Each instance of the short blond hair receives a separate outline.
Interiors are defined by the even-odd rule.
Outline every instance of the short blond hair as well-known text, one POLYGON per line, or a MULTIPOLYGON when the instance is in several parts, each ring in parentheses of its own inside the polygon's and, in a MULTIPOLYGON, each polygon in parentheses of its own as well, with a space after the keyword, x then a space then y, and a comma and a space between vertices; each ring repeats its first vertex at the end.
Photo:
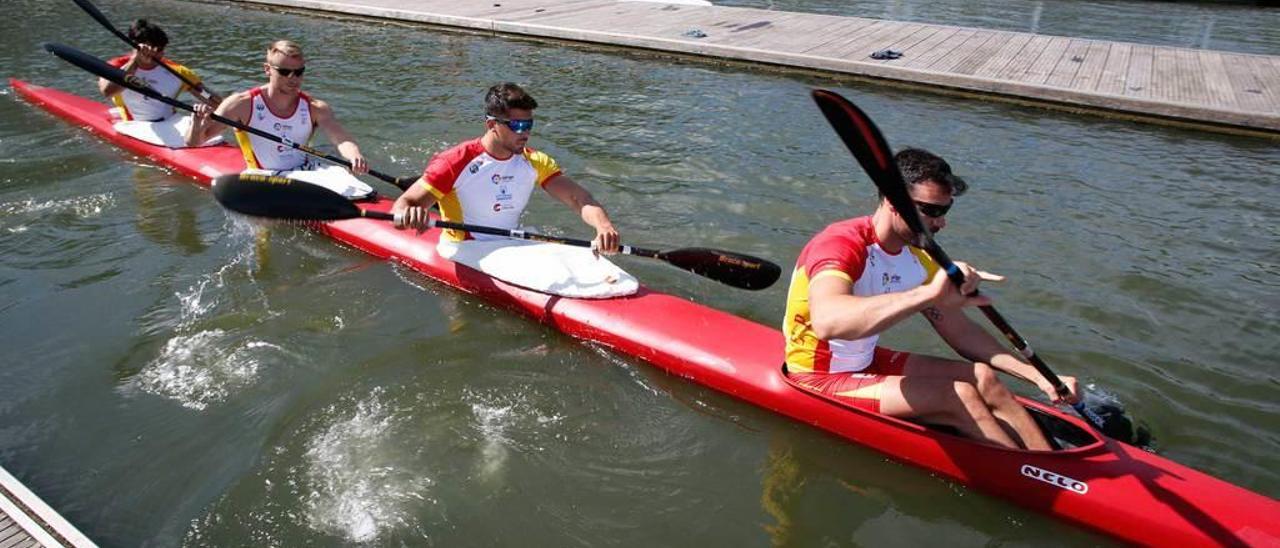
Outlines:
POLYGON ((301 46, 294 42, 289 40, 277 40, 269 45, 266 53, 267 57, 274 53, 279 53, 288 57, 302 57, 302 51, 301 46))

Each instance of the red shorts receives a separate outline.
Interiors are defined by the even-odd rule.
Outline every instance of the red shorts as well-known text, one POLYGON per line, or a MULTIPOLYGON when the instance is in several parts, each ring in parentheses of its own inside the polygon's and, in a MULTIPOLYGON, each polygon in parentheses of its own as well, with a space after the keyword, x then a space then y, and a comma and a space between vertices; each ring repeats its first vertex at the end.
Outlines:
POLYGON ((789 379, 796 384, 852 406, 873 412, 880 413, 880 386, 887 376, 903 376, 905 364, 911 354, 877 346, 874 351, 872 363, 866 368, 857 372, 829 373, 811 373, 797 372, 788 374, 789 379))

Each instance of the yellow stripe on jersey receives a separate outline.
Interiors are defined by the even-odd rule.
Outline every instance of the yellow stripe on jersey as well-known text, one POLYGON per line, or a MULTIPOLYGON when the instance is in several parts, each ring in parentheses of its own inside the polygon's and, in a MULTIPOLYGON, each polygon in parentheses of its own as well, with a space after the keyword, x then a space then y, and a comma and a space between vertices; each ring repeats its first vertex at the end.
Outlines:
POLYGON ((252 144, 249 138, 249 134, 243 130, 235 129, 234 134, 238 143, 248 169, 260 169, 261 167, 253 150, 252 144))
POLYGON ((925 270, 925 284, 929 283, 935 274, 940 270, 940 266, 932 259, 925 250, 912 246, 907 247, 917 259, 925 270))
POLYGON ((551 177, 561 172, 561 170, 555 160, 545 153, 525 148, 524 155, 530 164, 535 168, 537 175, 536 186, 543 186, 551 177))
MULTIPOLYGON (((814 372, 815 351, 821 342, 811 325, 810 303, 809 296, 810 280, 803 266, 798 265, 793 273, 788 291, 786 316, 783 323, 783 334, 787 337, 785 359, 788 369, 793 372, 814 372)), ((837 271, 829 269, 818 274, 820 276, 825 273, 837 271)))

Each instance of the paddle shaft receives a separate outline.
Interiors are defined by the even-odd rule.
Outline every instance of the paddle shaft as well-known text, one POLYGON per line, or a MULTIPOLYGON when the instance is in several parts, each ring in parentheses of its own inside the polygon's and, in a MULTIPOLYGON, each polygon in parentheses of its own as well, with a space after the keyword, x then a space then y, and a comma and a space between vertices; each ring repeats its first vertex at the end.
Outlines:
MULTIPOLYGON (((139 44, 116 28, 97 7, 87 0, 74 0, 76 4, 108 30, 135 49, 139 50, 139 44)), ((193 82, 164 62, 162 57, 158 64, 185 83, 193 92, 203 89, 212 96, 222 96, 207 86, 193 82)), ((195 93, 196 97, 206 104, 216 106, 210 98, 195 93)))
MULTIPOLYGON (((449 229, 500 236, 516 239, 554 243, 579 247, 593 248, 593 242, 585 240, 552 236, 520 230, 510 230, 487 226, 432 219, 428 221, 429 227, 449 229)), ((619 252, 628 255, 662 259, 662 252, 655 250, 622 245, 619 252)), ((396 221, 395 214, 360 209, 362 217, 374 219, 396 221)))

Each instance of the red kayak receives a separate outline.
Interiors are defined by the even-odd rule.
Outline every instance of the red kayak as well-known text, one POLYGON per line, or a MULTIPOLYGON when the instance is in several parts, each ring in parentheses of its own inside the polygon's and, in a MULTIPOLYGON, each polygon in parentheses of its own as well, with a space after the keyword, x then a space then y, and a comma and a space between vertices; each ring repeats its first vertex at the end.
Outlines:
MULTIPOLYGON (((319 229, 334 239, 385 259, 399 261, 426 275, 501 306, 521 312, 566 333, 645 360, 673 374, 812 425, 982 491, 1137 544, 1189 546, 1233 545, 1280 546, 1280 503, 1143 450, 1094 434, 1082 420, 1032 400, 1021 400, 1062 449, 1046 452, 1011 450, 975 442, 920 425, 840 405, 790 384, 781 370, 784 342, 781 331, 645 287, 633 296, 607 300, 581 300, 555 297, 519 288, 439 257, 433 248, 439 232, 398 231, 382 220, 354 219, 325 224, 319 229)), ((213 176, 241 171, 244 165, 238 149, 228 146, 173 150, 148 144, 114 132, 104 103, 11 79, 11 86, 25 99, 129 151, 185 174, 207 186, 213 176)), ((393 201, 383 198, 361 206, 380 211, 389 211, 393 201)))

